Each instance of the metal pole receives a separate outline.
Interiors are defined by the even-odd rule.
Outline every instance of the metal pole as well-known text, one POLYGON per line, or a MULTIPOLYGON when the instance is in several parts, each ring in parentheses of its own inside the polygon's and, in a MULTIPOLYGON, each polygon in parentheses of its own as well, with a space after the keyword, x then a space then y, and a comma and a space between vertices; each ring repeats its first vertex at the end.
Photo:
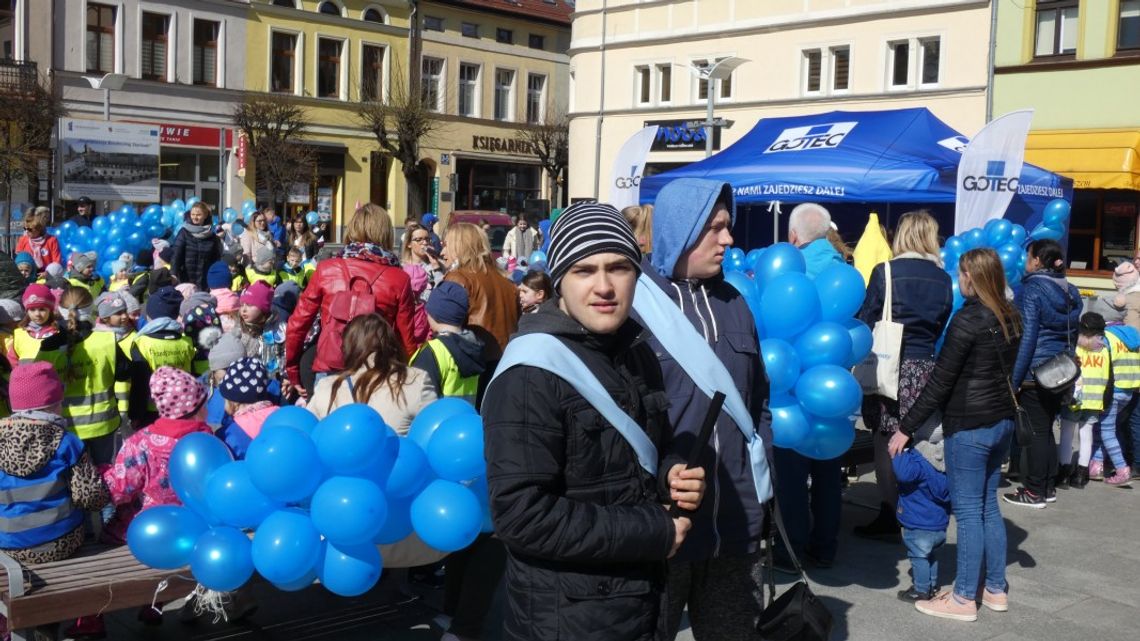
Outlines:
POLYGON ((595 199, 600 199, 600 186, 602 131, 604 116, 605 82, 606 72, 606 51, 605 46, 607 23, 607 0, 603 0, 602 7, 602 36, 600 48, 600 88, 598 112, 596 123, 595 171, 593 192, 595 199))
POLYGON ((706 137, 705 150, 706 159, 711 156, 713 147, 714 111, 714 82, 710 77, 707 81, 707 110, 705 126, 706 137))
POLYGON ((987 124, 992 120, 994 99, 993 98, 995 75, 996 41, 996 35, 998 12, 998 4, 997 0, 991 0, 990 40, 989 40, 987 74, 986 101, 986 113, 985 120, 987 124))
POLYGON ((103 116, 104 121, 110 121, 110 94, 111 92, 109 88, 104 88, 103 112, 103 116))

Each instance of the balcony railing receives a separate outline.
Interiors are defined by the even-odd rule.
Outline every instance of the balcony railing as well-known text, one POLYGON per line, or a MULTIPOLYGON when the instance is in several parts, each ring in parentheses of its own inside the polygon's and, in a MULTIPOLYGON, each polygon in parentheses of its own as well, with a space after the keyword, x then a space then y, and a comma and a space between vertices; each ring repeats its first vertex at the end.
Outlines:
POLYGON ((39 81, 38 70, 36 62, 28 61, 19 61, 5 58, 0 60, 0 90, 7 91, 17 91, 22 92, 29 91, 36 86, 39 81))

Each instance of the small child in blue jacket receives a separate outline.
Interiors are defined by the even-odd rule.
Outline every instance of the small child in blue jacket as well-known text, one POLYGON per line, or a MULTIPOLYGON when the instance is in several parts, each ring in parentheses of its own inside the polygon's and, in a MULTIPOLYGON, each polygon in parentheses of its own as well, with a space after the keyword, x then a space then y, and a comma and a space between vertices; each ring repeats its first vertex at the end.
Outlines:
POLYGON ((899 487, 897 518, 902 528, 902 537, 911 563, 913 584, 911 588, 898 593, 898 599, 907 602, 932 599, 938 586, 938 565, 937 552, 945 543, 951 508, 949 489, 943 456, 943 446, 940 426, 920 430, 915 436, 914 445, 893 458, 892 462, 899 487))

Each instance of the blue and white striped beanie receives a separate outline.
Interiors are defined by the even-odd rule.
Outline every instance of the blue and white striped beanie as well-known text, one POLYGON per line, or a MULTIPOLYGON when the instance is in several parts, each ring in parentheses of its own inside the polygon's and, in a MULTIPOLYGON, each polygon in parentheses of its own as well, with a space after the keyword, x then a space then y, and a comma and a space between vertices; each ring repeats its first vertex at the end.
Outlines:
POLYGON ((608 204, 592 202, 580 202, 565 209, 550 228, 550 243, 548 251, 549 271, 555 290, 559 288, 561 279, 574 264, 588 257, 602 253, 616 253, 628 257, 640 273, 641 251, 633 232, 626 220, 616 208, 608 204))

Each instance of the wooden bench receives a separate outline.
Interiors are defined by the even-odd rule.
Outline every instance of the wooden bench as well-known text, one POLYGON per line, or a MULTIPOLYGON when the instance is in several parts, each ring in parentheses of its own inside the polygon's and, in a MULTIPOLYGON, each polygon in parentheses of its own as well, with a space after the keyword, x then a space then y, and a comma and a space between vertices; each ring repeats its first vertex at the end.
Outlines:
POLYGON ((157 595, 157 601, 171 601, 186 596, 195 586, 188 568, 173 570, 155 570, 140 564, 126 546, 85 545, 73 556, 65 560, 36 566, 24 566, 5 554, 0 553, 0 570, 4 575, 0 588, 0 611, 7 618, 13 641, 26 641, 35 627, 76 619, 81 616, 149 605, 156 599, 156 590, 165 579, 169 582, 157 595))

